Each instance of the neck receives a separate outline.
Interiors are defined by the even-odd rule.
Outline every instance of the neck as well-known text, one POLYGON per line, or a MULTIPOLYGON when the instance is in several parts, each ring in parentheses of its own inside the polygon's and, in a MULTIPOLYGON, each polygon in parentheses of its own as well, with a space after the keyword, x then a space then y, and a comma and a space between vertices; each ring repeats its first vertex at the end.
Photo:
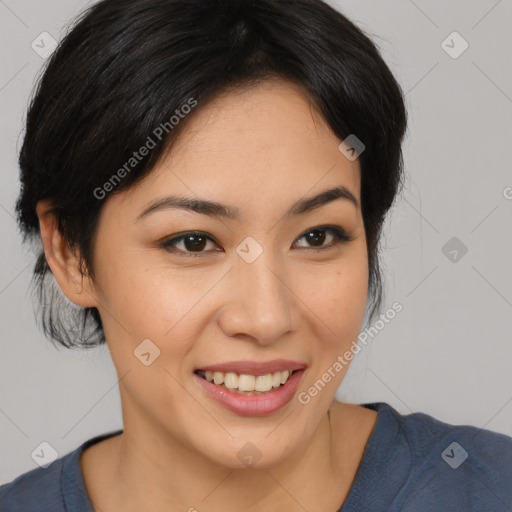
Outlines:
MULTIPOLYGON (((322 418, 310 439, 303 445, 297 448, 290 457, 269 468, 233 468, 221 466, 167 433, 152 426, 129 422, 130 418, 125 418, 124 433, 113 438, 107 459, 109 466, 103 473, 104 492, 99 490, 97 495, 103 497, 101 502, 94 503, 95 492, 90 493, 93 505, 98 504, 98 510, 149 510, 153 512, 196 511, 203 510, 229 512, 244 510, 263 510, 270 512, 284 509, 288 511, 314 511, 337 510, 348 492, 357 467, 351 463, 354 444, 346 440, 354 438, 344 414, 331 415, 328 410, 322 418), (347 457, 336 447, 342 444, 347 457), (338 418, 336 426, 331 417, 338 418), (152 431, 151 437, 143 434, 152 431)), ((333 403, 337 410, 344 405, 333 403)))

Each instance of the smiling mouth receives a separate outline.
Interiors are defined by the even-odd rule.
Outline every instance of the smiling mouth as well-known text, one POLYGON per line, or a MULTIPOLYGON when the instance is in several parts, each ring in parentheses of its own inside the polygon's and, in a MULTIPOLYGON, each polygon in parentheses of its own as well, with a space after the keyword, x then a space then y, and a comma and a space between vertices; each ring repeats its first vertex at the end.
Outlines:
POLYGON ((244 374, 228 373, 214 371, 195 370, 195 374, 220 388, 223 388, 231 392, 246 395, 252 395, 267 394, 275 391, 284 386, 290 377, 297 370, 292 370, 278 371, 264 375, 257 376, 244 374))

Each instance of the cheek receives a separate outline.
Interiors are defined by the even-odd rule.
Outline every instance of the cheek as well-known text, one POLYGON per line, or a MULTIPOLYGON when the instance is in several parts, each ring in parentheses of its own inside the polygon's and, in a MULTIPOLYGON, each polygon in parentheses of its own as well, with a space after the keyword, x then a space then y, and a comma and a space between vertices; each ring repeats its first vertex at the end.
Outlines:
MULTIPOLYGON (((219 304, 216 294, 215 284, 219 282, 225 273, 225 269, 190 269, 159 263, 148 266, 147 256, 134 254, 132 258, 126 258, 124 263, 103 272, 104 292, 102 298, 102 316, 105 332, 121 375, 129 369, 141 370, 140 363, 134 356, 143 340, 149 339, 157 348, 158 357, 155 361, 155 366, 163 366, 175 373, 182 370, 178 368, 180 363, 193 348, 194 342, 205 328, 212 315, 213 302, 219 304)), ((145 342, 151 348, 151 343, 145 342)))
POLYGON ((338 334, 348 332, 352 333, 354 329, 359 330, 363 319, 368 289, 368 271, 363 258, 358 261, 343 261, 331 269, 322 268, 317 272, 308 274, 301 279, 301 289, 300 296, 305 298, 304 302, 331 330, 338 334))
POLYGON ((176 322, 177 317, 183 316, 187 309, 188 298, 192 293, 189 283, 178 270, 165 266, 160 263, 150 264, 156 258, 147 251, 127 248, 116 252, 116 257, 106 248, 98 261, 98 280, 101 284, 101 295, 98 300, 107 312, 106 323, 118 322, 131 334, 160 337, 176 322))

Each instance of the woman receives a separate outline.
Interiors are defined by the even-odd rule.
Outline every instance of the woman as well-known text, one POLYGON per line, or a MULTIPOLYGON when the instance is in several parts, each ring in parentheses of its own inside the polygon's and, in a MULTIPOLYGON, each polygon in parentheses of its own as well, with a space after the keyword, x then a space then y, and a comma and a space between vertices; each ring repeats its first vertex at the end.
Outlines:
POLYGON ((194 1, 190 0, 103 0, 88 9, 52 56, 29 110, 20 162, 22 188, 16 211, 25 239, 42 239, 44 249, 34 269, 41 296, 44 334, 68 348, 107 343, 119 377, 124 429, 91 439, 67 455, 0 487, 1 511, 89 512, 138 511, 358 511, 511 510, 512 438, 488 430, 450 425, 418 412, 404 417, 386 403, 350 404, 333 400, 350 362, 365 313, 373 320, 381 305, 378 244, 384 219, 398 192, 402 177, 401 143, 407 126, 402 91, 371 40, 346 18, 321 0, 194 1), (83 315, 78 326, 54 298, 46 300, 52 278, 83 315))

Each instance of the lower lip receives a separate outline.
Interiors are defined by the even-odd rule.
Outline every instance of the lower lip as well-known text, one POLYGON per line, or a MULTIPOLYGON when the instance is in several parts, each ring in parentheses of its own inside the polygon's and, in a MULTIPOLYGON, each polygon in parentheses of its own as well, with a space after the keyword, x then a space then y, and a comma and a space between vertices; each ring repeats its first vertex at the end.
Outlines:
POLYGON ((225 388, 214 384, 194 373, 194 378, 210 397, 230 411, 243 416, 262 416, 274 413, 290 402, 296 391, 299 381, 304 373, 303 369, 294 372, 284 385, 281 386, 274 391, 270 391, 264 394, 252 395, 244 395, 232 392, 225 388))

